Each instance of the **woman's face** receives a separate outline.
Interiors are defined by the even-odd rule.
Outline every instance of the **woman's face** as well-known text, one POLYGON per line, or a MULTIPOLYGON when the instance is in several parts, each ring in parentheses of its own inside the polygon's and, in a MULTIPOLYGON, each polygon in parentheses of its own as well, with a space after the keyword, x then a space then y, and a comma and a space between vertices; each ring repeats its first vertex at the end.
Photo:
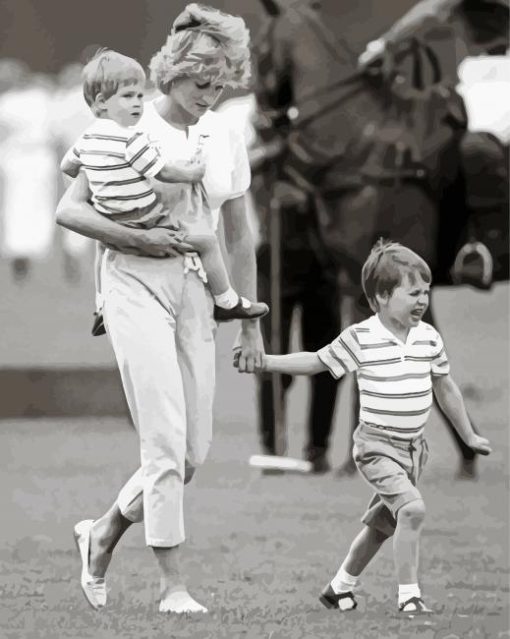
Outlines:
POLYGON ((223 92, 224 86, 220 80, 213 81, 196 79, 188 77, 182 77, 174 80, 171 85, 170 94, 173 100, 180 108, 194 117, 199 118, 207 111, 213 107, 223 92))

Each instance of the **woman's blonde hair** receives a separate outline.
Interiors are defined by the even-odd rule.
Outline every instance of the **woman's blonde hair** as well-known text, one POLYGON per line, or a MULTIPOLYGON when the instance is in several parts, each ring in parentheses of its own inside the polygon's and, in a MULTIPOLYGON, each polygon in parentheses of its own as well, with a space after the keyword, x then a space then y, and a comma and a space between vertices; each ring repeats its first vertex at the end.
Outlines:
POLYGON ((150 63, 151 79, 163 93, 168 93, 172 80, 179 77, 190 77, 208 81, 218 81, 233 88, 240 88, 247 85, 251 71, 249 43, 250 39, 249 32, 243 19, 197 3, 188 5, 173 23, 171 32, 162 48, 153 57, 150 63))

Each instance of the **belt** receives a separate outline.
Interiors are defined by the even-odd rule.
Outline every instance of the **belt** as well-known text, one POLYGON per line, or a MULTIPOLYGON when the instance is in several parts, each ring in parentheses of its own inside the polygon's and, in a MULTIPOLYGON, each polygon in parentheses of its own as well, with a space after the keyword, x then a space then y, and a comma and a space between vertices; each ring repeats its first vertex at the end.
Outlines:
POLYGON ((156 199, 154 201, 145 207, 134 209, 130 211, 105 214, 104 215, 115 222, 126 223, 130 222, 134 223, 143 221, 143 218, 149 214, 153 214, 150 217, 156 214, 163 213, 165 209, 161 202, 156 199))
POLYGON ((397 430, 393 427, 362 421, 360 423, 361 426, 365 425, 378 430, 382 431, 387 437, 402 443, 412 443, 423 438, 423 430, 417 435, 410 438, 399 437, 393 433, 397 430))

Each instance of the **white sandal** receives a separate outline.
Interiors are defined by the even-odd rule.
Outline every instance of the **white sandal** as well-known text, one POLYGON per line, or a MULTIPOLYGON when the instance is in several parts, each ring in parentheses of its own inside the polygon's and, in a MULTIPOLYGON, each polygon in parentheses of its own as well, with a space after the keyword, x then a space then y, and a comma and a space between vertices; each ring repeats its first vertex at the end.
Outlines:
POLYGON ((94 521, 92 520, 84 520, 77 523, 74 528, 74 538, 80 555, 82 567, 80 582, 81 587, 85 597, 90 606, 96 610, 105 607, 107 597, 105 579, 93 576, 89 574, 90 531, 94 521))

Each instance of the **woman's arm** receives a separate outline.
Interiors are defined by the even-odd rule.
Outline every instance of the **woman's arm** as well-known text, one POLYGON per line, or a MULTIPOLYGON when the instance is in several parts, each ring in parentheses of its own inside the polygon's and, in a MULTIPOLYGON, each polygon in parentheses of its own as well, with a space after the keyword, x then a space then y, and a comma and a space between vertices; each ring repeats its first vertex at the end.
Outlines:
MULTIPOLYGON (((256 263, 255 246, 248 222, 246 211, 245 195, 244 195, 225 202, 222 208, 225 240, 225 246, 231 261, 231 269, 235 287, 239 294, 253 300, 257 297, 256 286, 256 263)), ((239 368, 240 372, 252 372, 261 366, 264 349, 258 320, 243 320, 239 343, 240 349, 239 368)))
POLYGON ((97 212, 88 202, 90 193, 86 176, 81 172, 61 198, 56 211, 56 220, 57 224, 83 235, 114 247, 123 253, 132 253, 149 257, 165 257, 178 255, 180 251, 193 249, 180 241, 180 234, 166 228, 156 228, 148 230, 137 229, 126 227, 111 220, 97 212))

